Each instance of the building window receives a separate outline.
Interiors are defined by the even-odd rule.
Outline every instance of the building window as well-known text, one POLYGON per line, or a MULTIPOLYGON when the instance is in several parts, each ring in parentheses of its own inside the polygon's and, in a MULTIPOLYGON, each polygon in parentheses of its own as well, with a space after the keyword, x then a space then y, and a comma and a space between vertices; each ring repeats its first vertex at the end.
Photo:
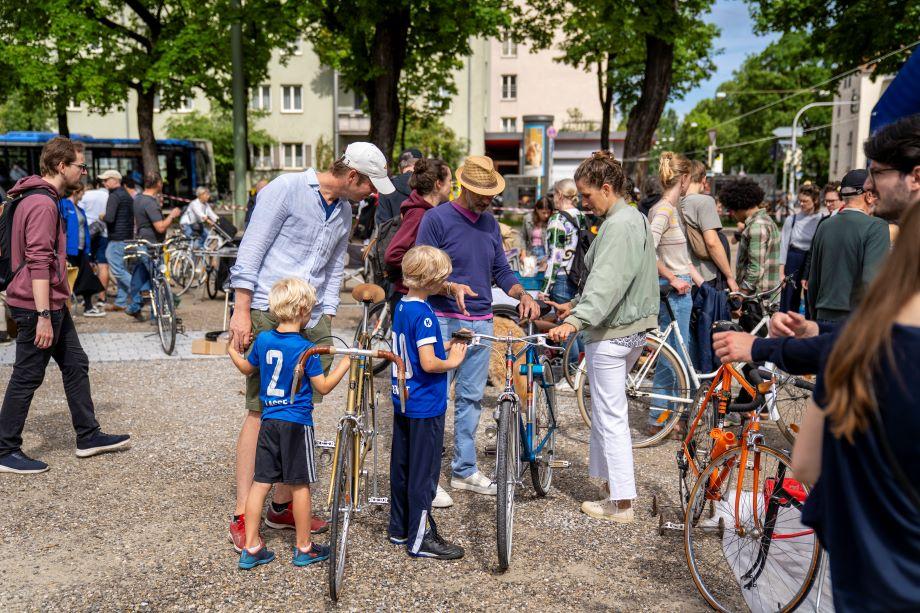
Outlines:
POLYGON ((161 98, 159 93, 155 93, 153 99, 153 110, 154 112, 158 112, 160 111, 161 103, 161 98))
POLYGON ((268 144, 264 145, 251 145, 251 157, 254 168, 263 170, 272 168, 272 145, 268 144))
POLYGON ((439 90, 437 99, 429 101, 428 105, 430 109, 439 111, 448 114, 452 112, 450 93, 447 88, 441 87, 439 90))
POLYGON ((301 36, 296 39, 292 52, 292 55, 299 56, 303 55, 303 37, 301 36))
POLYGON ((289 169, 302 169, 304 166, 304 160, 303 143, 282 143, 282 151, 283 155, 282 160, 283 167, 289 169))
POLYGON ((502 75, 502 100, 516 100, 517 94, 517 79, 516 75, 502 75))
POLYGON ((282 112, 302 112, 302 85, 282 85, 282 112))
POLYGON ((79 112, 83 110, 82 103, 81 103, 74 99, 71 99, 68 103, 66 110, 70 112, 79 112))
POLYGON ((501 56, 505 58, 517 58, 517 43, 511 40, 510 36, 506 35, 502 40, 501 45, 501 56))
POLYGON ((516 132, 517 128, 516 117, 501 117, 501 128, 502 132, 516 132))
POLYGON ((177 109, 177 112, 183 113, 187 113, 193 111, 193 98, 187 97, 182 97, 179 102, 177 109))
POLYGON ((261 85, 252 88, 250 94, 250 110, 271 111, 271 90, 270 85, 261 85))

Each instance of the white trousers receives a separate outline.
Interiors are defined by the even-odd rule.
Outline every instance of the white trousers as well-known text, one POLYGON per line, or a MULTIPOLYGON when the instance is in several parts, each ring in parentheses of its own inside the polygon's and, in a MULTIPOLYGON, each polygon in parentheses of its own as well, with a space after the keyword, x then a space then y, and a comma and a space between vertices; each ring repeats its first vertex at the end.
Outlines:
POLYGON ((641 353, 642 347, 632 348, 622 346, 608 340, 587 344, 586 349, 587 370, 591 388, 592 420, 590 444, 589 475, 606 481, 609 485, 611 500, 631 500, 636 498, 636 493, 631 436, 628 421, 628 403, 626 393, 626 376, 641 353))

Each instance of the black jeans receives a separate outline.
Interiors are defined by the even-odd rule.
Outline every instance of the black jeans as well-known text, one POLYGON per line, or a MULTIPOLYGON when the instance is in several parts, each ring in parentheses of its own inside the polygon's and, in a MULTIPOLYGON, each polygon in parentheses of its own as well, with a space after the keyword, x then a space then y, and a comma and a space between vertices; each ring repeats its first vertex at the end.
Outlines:
POLYGON ((88 358, 81 346, 73 320, 67 308, 51 311, 53 334, 52 345, 46 349, 38 349, 34 343, 38 317, 36 311, 32 310, 10 307, 14 319, 18 327, 18 335, 16 341, 16 360, 0 411, 0 457, 20 450, 22 443, 22 433, 34 393, 42 383, 49 360, 53 357, 61 370, 64 388, 78 442, 93 437, 99 430, 91 396, 88 372, 88 358))

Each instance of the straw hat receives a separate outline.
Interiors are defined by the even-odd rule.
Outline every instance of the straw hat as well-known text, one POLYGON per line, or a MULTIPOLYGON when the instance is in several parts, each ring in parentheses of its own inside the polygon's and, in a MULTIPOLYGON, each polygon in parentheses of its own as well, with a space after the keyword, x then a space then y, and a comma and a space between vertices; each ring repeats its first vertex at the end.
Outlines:
POLYGON ((470 156, 456 172, 456 178, 462 187, 480 195, 491 196, 503 193, 505 186, 505 180, 495 169, 491 158, 483 156, 470 156))

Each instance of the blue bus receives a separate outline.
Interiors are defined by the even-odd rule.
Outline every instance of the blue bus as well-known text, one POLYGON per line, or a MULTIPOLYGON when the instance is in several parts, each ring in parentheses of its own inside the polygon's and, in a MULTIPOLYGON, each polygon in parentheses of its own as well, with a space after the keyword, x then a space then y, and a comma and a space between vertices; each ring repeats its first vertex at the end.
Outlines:
MULTIPOLYGON (((212 189, 215 175, 212 147, 209 141, 197 140, 163 139, 157 141, 160 171, 164 179, 164 195, 192 200, 197 187, 204 186, 212 189)), ((132 177, 138 185, 142 185, 143 171, 139 139, 118 138, 114 139, 97 138, 80 134, 71 134, 71 139, 84 142, 86 162, 90 179, 109 169, 115 169, 124 177, 132 177)), ((39 157, 43 145, 57 134, 48 132, 10 132, 0 135, 0 188, 7 190, 21 177, 39 173, 39 157)))

